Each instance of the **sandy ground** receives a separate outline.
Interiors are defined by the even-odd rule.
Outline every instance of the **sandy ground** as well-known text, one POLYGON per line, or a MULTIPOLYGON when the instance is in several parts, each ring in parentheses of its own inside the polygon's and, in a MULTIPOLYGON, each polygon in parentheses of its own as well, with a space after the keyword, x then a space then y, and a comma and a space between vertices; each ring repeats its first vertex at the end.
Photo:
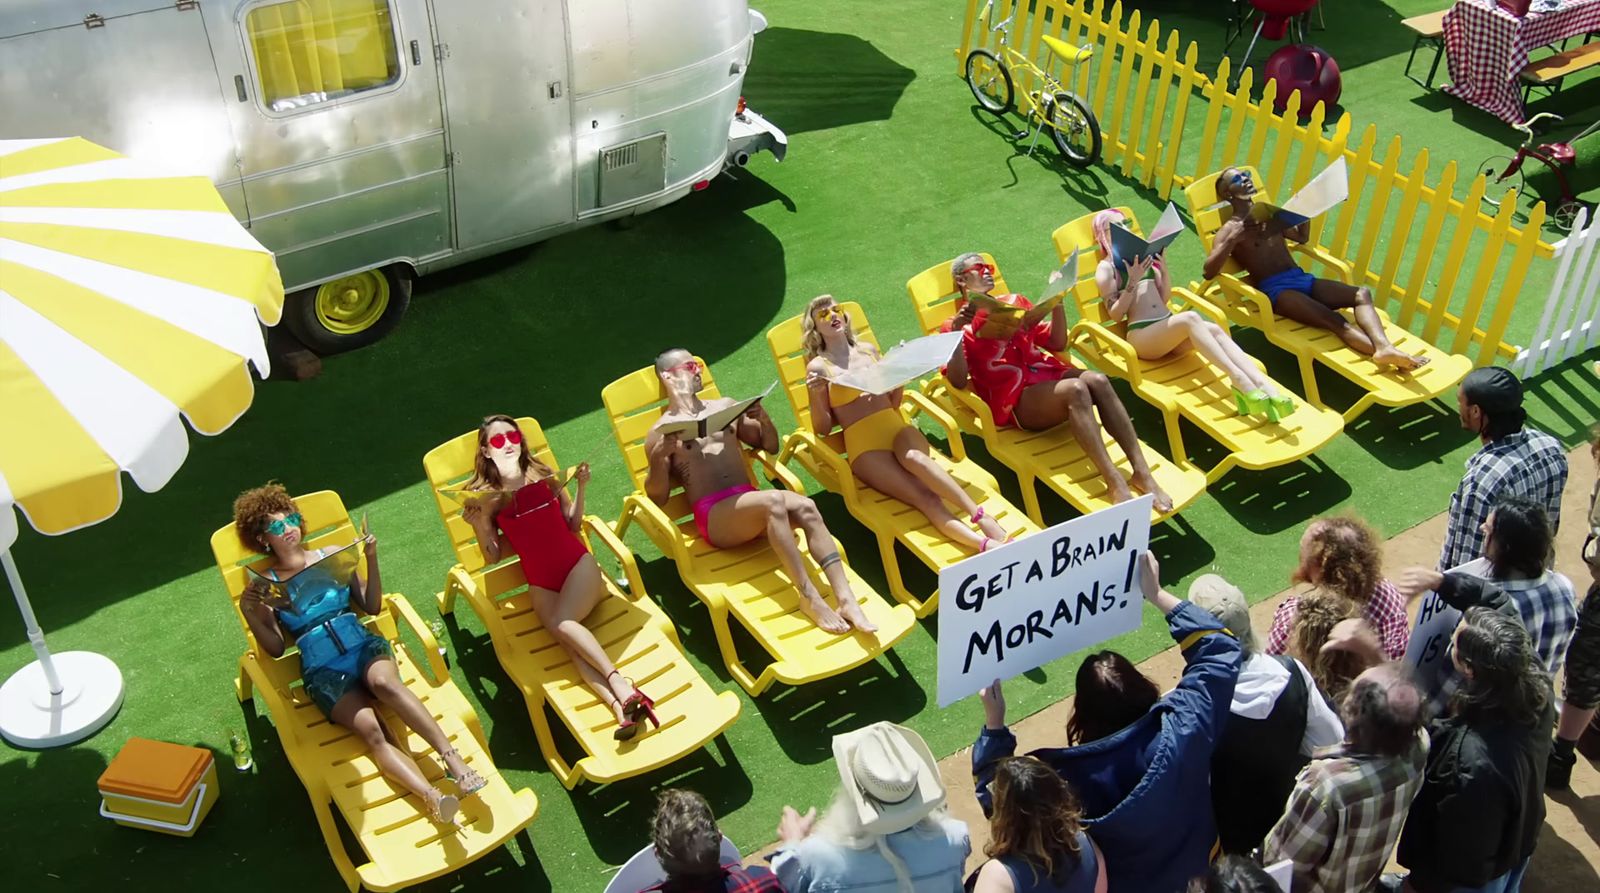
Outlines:
MULTIPOLYGON (((1522 889, 1527 893, 1572 893, 1600 890, 1600 769, 1580 756, 1570 791, 1546 797, 1547 820, 1522 889)), ((1578 556, 1585 530, 1589 493, 1597 475, 1586 445, 1569 454, 1571 473, 1563 502, 1563 524, 1557 543, 1558 569, 1572 578, 1581 598, 1591 577, 1578 556)), ((988 826, 971 791, 970 748, 940 761, 941 776, 948 790, 951 813, 968 824, 974 851, 967 869, 980 865, 988 838, 988 826)), ((1441 514, 1394 537, 1385 544, 1385 569, 1392 573, 1412 564, 1435 565, 1445 531, 1445 516, 1441 514)), ((1019 740, 1019 752, 1063 744, 1063 729, 1073 701, 1070 697, 1011 725, 1019 740)), ((1140 664, 1140 669, 1166 689, 1176 683, 1183 665, 1180 653, 1174 647, 1140 664)), ((1262 641, 1278 603, 1293 590, 1286 590, 1252 607, 1254 626, 1262 641)), ((775 842, 748 857, 746 863, 758 863, 777 846, 775 842)))

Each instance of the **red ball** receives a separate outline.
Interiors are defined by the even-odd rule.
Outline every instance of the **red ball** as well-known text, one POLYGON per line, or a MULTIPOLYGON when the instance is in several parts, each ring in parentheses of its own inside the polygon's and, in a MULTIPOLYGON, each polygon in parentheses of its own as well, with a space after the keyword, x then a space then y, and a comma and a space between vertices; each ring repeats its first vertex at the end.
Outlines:
POLYGON ((1342 89, 1342 79, 1337 62, 1328 52, 1317 46, 1300 44, 1283 46, 1267 58, 1263 68, 1263 81, 1278 81, 1274 104, 1276 111, 1284 112, 1290 94, 1297 90, 1302 94, 1299 108, 1302 117, 1307 116, 1318 100, 1330 109, 1339 99, 1342 89))

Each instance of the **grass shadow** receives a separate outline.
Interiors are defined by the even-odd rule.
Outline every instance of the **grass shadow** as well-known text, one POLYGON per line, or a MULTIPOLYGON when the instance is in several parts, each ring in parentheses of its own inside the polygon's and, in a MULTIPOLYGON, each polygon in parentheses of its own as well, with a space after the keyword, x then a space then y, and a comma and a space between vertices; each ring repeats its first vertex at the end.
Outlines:
POLYGON ((1469 432, 1462 428, 1458 414, 1438 399, 1401 407, 1376 406, 1345 425, 1345 432, 1375 459, 1387 466, 1399 470, 1408 470, 1424 466, 1441 464, 1446 456, 1474 438, 1469 432))
POLYGON ((1253 533, 1268 535, 1281 532, 1329 511, 1352 495, 1351 485, 1318 457, 1312 456, 1298 462, 1245 475, 1228 475, 1207 489, 1236 521, 1253 533))
POLYGON ((1589 440, 1600 417, 1600 404, 1594 398, 1593 350, 1586 355, 1573 358, 1546 370, 1524 382, 1525 400, 1542 404, 1536 413, 1543 423, 1542 428, 1569 446, 1589 440), (1560 428, 1548 423, 1553 419, 1559 421, 1560 428))
POLYGON ((797 765, 812 765, 832 760, 831 742, 834 735, 878 721, 902 723, 920 713, 928 704, 927 694, 892 649, 879 659, 846 672, 798 687, 778 685, 752 701, 787 758, 797 765))

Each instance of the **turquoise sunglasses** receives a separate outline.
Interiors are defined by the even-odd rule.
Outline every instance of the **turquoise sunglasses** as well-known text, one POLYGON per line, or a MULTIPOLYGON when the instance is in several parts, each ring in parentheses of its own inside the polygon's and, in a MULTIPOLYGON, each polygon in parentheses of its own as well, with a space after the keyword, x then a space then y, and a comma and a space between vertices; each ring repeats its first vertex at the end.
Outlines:
POLYGON ((263 525, 262 530, 269 535, 282 537, 290 527, 301 527, 304 519, 300 513, 294 512, 281 519, 274 520, 263 525))

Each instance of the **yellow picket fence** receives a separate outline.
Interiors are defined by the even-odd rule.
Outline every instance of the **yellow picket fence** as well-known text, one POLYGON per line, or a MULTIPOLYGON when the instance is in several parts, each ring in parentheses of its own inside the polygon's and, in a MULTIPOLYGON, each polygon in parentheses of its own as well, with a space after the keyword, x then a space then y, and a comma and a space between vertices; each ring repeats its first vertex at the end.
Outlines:
MULTIPOLYGON (((1546 214, 1542 201, 1534 206, 1520 229, 1512 224, 1518 197, 1507 191, 1493 217, 1485 212, 1485 177, 1459 171, 1455 160, 1434 167, 1425 148, 1406 161, 1398 134, 1384 141, 1372 124, 1356 135, 1348 112, 1328 126, 1325 107, 1319 102, 1302 123, 1299 93, 1290 96, 1283 114, 1273 110, 1276 82, 1265 83, 1260 101, 1252 100, 1253 73, 1247 68, 1230 90, 1231 60, 1223 58, 1213 79, 1196 70, 1197 47, 1191 41, 1180 56, 1178 32, 1163 33, 1155 18, 1145 26, 1137 9, 1123 22, 1122 4, 1050 0, 968 0, 957 66, 974 47, 995 48, 1001 36, 991 26, 1016 10, 1009 32, 1009 44, 1037 60, 1041 37, 1048 34, 1076 45, 1093 44, 1097 58, 1077 70, 1073 87, 1090 105, 1101 123, 1106 165, 1163 198, 1197 178, 1231 165, 1255 165, 1274 197, 1282 201, 1340 154, 1350 170, 1350 199, 1314 223, 1312 242, 1345 259, 1396 321, 1434 344, 1485 365, 1517 356, 1517 348, 1503 341, 1517 294, 1535 256, 1553 258, 1553 247, 1539 238, 1546 214), (1204 116, 1192 169, 1179 170, 1179 153, 1191 115, 1204 116)), ((1035 88, 1026 73, 1016 72, 1019 91, 1035 88)))

